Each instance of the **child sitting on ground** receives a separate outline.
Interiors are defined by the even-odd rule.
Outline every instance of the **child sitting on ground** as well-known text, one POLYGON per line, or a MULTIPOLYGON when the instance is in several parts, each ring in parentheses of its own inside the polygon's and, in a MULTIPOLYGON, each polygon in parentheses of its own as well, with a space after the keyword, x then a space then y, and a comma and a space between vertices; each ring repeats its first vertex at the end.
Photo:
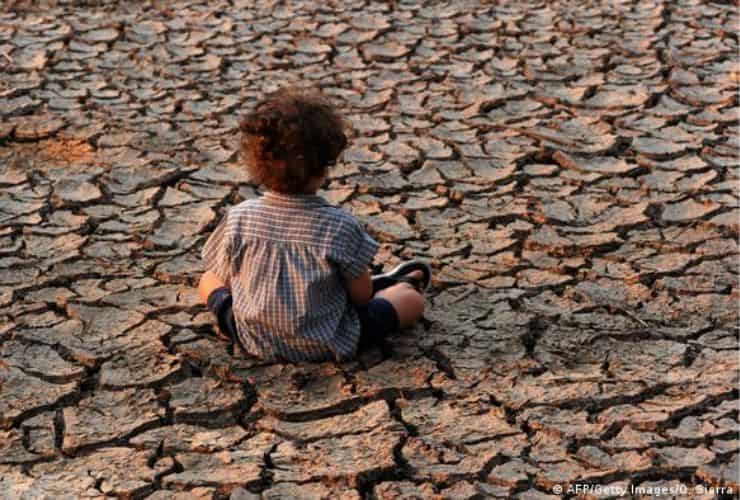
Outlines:
POLYGON ((240 343, 248 353, 269 361, 317 361, 330 359, 345 360, 355 355, 358 349, 382 341, 386 335, 413 324, 422 316, 424 305, 423 292, 430 283, 430 268, 421 262, 406 262, 385 275, 372 277, 369 268, 378 246, 352 214, 330 204, 315 193, 327 179, 328 171, 347 144, 343 120, 331 104, 320 94, 283 89, 261 101, 241 122, 243 156, 251 178, 266 191, 260 198, 247 200, 229 209, 203 248, 202 255, 206 270, 199 283, 200 297, 216 317, 221 331, 240 343))

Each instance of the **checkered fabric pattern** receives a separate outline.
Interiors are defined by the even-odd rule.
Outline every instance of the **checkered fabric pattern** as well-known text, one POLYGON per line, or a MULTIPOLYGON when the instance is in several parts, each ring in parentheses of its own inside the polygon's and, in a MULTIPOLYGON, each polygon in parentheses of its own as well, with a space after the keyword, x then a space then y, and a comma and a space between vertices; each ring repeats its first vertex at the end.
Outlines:
POLYGON ((291 195, 268 192, 259 198, 247 200, 229 210, 206 243, 202 252, 205 269, 214 272, 232 290, 233 308, 240 341, 249 353, 269 361, 315 361, 331 359, 344 360, 354 355, 360 335, 360 324, 346 287, 345 278, 355 278, 367 269, 379 246, 366 232, 354 216, 314 194, 291 195))

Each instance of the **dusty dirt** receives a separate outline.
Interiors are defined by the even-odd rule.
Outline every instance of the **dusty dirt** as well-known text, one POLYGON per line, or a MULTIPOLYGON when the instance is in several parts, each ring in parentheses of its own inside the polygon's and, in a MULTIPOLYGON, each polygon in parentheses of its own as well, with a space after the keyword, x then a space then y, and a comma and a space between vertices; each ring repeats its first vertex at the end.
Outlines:
POLYGON ((737 5, 730 2, 280 2, 82 2, 7 3, 0 18, 0 498, 451 498, 643 498, 662 488, 688 498, 734 498, 738 489, 738 116, 737 5), (229 206, 259 194, 238 163, 238 114, 266 92, 288 83, 316 84, 335 100, 352 125, 353 139, 322 195, 355 214, 382 244, 377 261, 389 267, 411 256, 433 262, 435 277, 423 323, 350 364, 264 365, 220 341, 194 291, 202 243, 229 206))

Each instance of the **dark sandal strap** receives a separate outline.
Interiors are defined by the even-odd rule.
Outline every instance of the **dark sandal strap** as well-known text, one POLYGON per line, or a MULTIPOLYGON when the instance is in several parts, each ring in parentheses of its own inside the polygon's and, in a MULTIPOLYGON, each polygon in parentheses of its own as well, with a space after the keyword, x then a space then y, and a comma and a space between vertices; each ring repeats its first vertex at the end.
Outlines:
POLYGON ((422 277, 417 280, 420 284, 418 289, 420 292, 423 291, 431 280, 431 270, 427 264, 422 262, 416 261, 411 261, 406 268, 402 277, 406 279, 411 272, 420 271, 422 272, 422 277))

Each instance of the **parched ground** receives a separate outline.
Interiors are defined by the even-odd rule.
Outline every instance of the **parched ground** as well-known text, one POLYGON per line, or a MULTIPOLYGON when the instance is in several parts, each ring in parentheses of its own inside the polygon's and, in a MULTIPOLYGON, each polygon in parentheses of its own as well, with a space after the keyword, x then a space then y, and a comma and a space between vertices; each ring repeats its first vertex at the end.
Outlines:
POLYGON ((593 487, 584 497, 631 496, 664 487, 693 498, 733 498, 738 490, 738 234, 740 222, 738 179, 738 5, 732 2, 660 1, 363 2, 133 1, 3 2, 0 18, 0 498, 310 498, 557 498, 593 487), (359 216, 383 245, 378 260, 388 266, 413 256, 434 261, 436 277, 423 324, 353 363, 267 366, 231 351, 217 336, 193 288, 200 270, 199 249, 227 206, 257 195, 236 158, 238 113, 265 92, 290 83, 319 85, 339 104, 353 125, 353 139, 324 196, 359 216))

